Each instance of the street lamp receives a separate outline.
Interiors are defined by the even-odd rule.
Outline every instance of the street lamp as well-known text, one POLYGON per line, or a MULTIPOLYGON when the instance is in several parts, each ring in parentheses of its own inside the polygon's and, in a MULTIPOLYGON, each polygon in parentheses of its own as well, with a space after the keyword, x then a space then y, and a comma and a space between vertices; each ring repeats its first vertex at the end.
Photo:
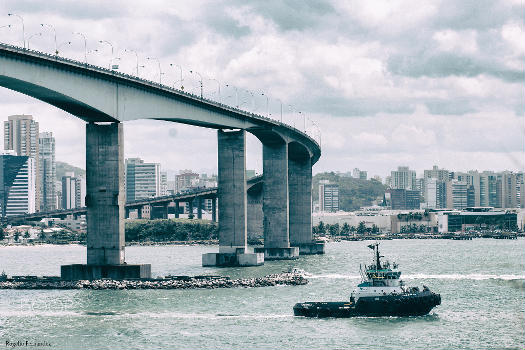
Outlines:
POLYGON ((71 45, 71 41, 67 41, 62 43, 61 43, 57 45, 56 52, 56 56, 58 56, 59 50, 62 46, 67 45, 71 45))
POLYGON ((87 64, 87 40, 84 34, 83 34, 79 32, 73 32, 73 34, 82 36, 82 37, 84 41, 84 52, 85 60, 85 64, 87 64))
POLYGON ((255 110, 255 97, 253 92, 249 90, 245 89, 246 92, 251 95, 252 99, 252 112, 256 111, 255 110))
MULTIPOLYGON (((181 88, 179 88, 183 91, 184 90, 183 81, 182 67, 179 65, 175 64, 175 65, 170 63, 170 66, 179 68, 180 72, 180 80, 179 80, 181 84, 181 88)), ((173 88, 175 88, 175 83, 179 82, 177 81, 176 80, 173 84, 173 88)))
POLYGON ((124 49, 125 52, 131 52, 135 54, 136 58, 136 75, 138 78, 139 74, 139 64, 138 53, 134 50, 128 49, 124 49))
POLYGON ((146 57, 147 60, 156 60, 158 64, 159 74, 159 84, 163 84, 161 82, 161 77, 163 73, 161 69, 161 67, 160 60, 158 58, 150 57, 146 57))
POLYGON ((47 27, 52 29, 54 33, 54 37, 55 51, 55 55, 58 55, 58 50, 57 41, 56 30, 54 26, 50 24, 46 24, 42 23, 40 25, 43 27, 47 27))
POLYGON ((283 118, 283 104, 281 100, 279 99, 276 100, 280 102, 280 121, 282 124, 283 118))
POLYGON ((261 93, 261 95, 266 97, 267 113, 267 118, 269 118, 269 99, 268 95, 266 95, 263 93, 261 93))
POLYGON ((195 74, 199 75, 200 79, 200 97, 203 98, 203 84, 202 75, 199 73, 195 71, 195 72, 191 70, 190 71, 191 74, 195 73, 195 74))
POLYGON ((8 13, 8 16, 14 16, 20 19, 22 24, 22 29, 23 45, 24 49, 26 48, 25 33, 25 27, 23 17, 19 15, 12 13, 8 13))
POLYGON ((36 36, 42 36, 42 33, 40 32, 33 34, 28 37, 27 42, 27 48, 29 51, 30 47, 30 39, 36 36))
POLYGON ((217 79, 213 78, 208 78, 208 80, 212 80, 216 82, 217 82, 218 86, 218 92, 219 102, 221 102, 221 91, 220 87, 221 85, 219 81, 217 79))
POLYGON ((111 42, 110 42, 106 40, 99 40, 99 44, 100 43, 108 44, 111 48, 111 55, 113 58, 114 52, 114 48, 111 42))
POLYGON ((239 108, 238 97, 238 91, 237 87, 233 86, 231 86, 228 84, 226 84, 226 87, 232 87, 235 91, 235 107, 238 108, 239 108))

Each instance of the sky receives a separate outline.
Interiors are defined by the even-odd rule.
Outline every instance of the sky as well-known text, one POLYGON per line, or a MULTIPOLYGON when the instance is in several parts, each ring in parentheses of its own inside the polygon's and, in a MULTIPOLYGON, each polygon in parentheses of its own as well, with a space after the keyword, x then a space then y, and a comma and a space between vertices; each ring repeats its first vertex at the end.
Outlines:
MULTIPOLYGON (((307 127, 321 143, 322 155, 312 172, 366 170, 369 176, 385 176, 402 164, 420 172, 435 165, 455 171, 480 170, 504 170, 523 171, 525 167, 525 0, 359 1, 284 0, 280 1, 131 1, 1 0, 0 5, 0 42, 22 45, 21 19, 7 13, 19 14, 24 19, 26 43, 32 48, 53 53, 55 49, 54 32, 47 24, 54 26, 61 55, 100 65, 118 64, 121 72, 134 73, 138 62, 140 77, 159 81, 159 63, 162 82, 199 94, 198 72, 202 77, 205 96, 279 119, 282 104, 284 121, 298 127, 307 127), (73 32, 82 33, 86 38, 87 55, 82 36, 73 32)), ((124 123, 126 157, 139 157, 148 162, 159 162, 164 170, 174 173, 182 169, 214 173, 217 167, 217 138, 215 130, 166 122, 142 120, 124 123)), ((81 167, 85 167, 85 126, 83 121, 61 110, 16 92, 0 87, 0 116, 5 120, 12 114, 31 114, 40 124, 40 131, 52 131, 56 139, 56 159, 81 167)), ((262 149, 258 140, 250 134, 247 138, 247 167, 262 172, 262 149)))

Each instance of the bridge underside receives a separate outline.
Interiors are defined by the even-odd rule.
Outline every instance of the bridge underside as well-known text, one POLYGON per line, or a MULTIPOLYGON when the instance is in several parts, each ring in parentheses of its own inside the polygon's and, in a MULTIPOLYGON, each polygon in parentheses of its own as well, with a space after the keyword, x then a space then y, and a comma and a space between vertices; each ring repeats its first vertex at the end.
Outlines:
MULTIPOLYGON (((263 255, 267 259, 294 259, 299 253, 320 252, 312 239, 311 224, 311 166, 320 158, 320 149, 315 141, 300 131, 275 121, 134 77, 58 57, 0 44, 0 85, 38 99, 68 112, 87 122, 86 147, 88 241, 88 266, 96 271, 108 271, 94 266, 113 266, 118 269, 125 265, 123 220, 125 216, 123 182, 123 165, 122 122, 140 119, 164 120, 218 129, 219 155, 219 247, 218 266, 226 262, 226 253, 240 261, 238 256, 255 257, 255 264, 259 264, 263 255), (246 191, 245 164, 245 131, 255 134, 263 144, 264 184, 257 204, 263 206, 249 209, 246 191), (253 253, 247 251, 247 227, 263 229, 264 245, 253 253), (108 125, 98 125, 94 123, 111 123, 108 125), (248 213, 256 214, 252 219, 248 213), (254 224, 252 220, 263 220, 254 224)), ((131 270, 141 278, 150 271, 146 266, 125 271, 126 277, 131 270)), ((84 268, 76 268, 79 275, 87 276, 84 268)), ((70 275, 71 268, 63 272, 70 275)))

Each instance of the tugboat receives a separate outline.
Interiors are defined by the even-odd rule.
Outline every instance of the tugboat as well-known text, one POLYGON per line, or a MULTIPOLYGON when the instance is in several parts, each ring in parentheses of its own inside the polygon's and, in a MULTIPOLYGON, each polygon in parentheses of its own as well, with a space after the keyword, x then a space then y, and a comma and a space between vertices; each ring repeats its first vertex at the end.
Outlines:
POLYGON ((432 292, 425 285, 421 291, 418 287, 408 287, 399 279, 401 274, 396 263, 380 262, 379 243, 368 245, 369 248, 374 250, 375 262, 370 265, 359 266, 362 281, 351 293, 349 301, 337 302, 309 302, 297 303, 293 308, 295 316, 314 317, 322 318, 327 317, 346 318, 360 316, 419 316, 428 314, 432 308, 441 304, 441 295, 432 292))

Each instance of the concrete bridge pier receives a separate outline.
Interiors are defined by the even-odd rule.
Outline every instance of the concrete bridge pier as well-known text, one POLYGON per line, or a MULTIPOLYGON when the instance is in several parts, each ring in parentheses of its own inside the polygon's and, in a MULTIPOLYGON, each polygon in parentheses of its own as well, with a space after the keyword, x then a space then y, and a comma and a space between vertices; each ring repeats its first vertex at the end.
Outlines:
POLYGON ((264 254, 248 252, 247 243, 247 208, 246 185, 246 134, 244 130, 236 131, 228 131, 218 130, 218 175, 219 253, 202 254, 202 266, 255 266, 264 264, 264 254))
POLYGON ((202 219, 202 214, 203 198, 200 196, 199 196, 195 199, 197 199, 197 219, 202 219))
POLYGON ((175 218, 179 218, 180 210, 180 203, 179 201, 175 201, 175 218))
POLYGON ((324 254, 324 243, 316 242, 313 241, 312 227, 312 204, 311 200, 312 196, 312 168, 310 155, 306 154, 294 153, 290 148, 288 167, 289 197, 289 217, 290 245, 299 248, 299 255, 320 254, 324 254))
POLYGON ((138 278, 151 278, 151 264, 135 265, 129 265, 125 263, 125 233, 124 224, 125 206, 123 144, 123 128, 121 123, 102 124, 88 123, 86 130, 86 173, 87 237, 87 264, 61 265, 61 277, 66 280, 70 280, 110 278, 115 279, 138 278))
POLYGON ((288 166, 288 144, 285 140, 273 141, 267 143, 263 141, 263 172, 264 176, 263 195, 263 209, 264 217, 263 221, 264 237, 264 248, 256 248, 256 252, 264 252, 265 260, 274 260, 297 259, 300 250, 296 247, 291 247, 289 237, 289 211, 288 166))
POLYGON ((212 220, 213 222, 217 222, 217 211, 216 206, 217 200, 216 198, 212 198, 212 220))

